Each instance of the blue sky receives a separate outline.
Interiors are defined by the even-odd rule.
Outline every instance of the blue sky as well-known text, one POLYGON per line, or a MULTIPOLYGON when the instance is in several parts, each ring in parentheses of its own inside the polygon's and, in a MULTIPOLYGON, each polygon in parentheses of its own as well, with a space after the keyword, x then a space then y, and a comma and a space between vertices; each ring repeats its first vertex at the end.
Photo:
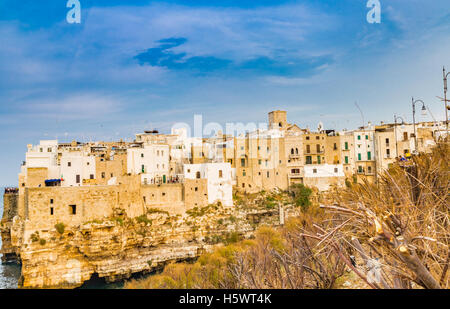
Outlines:
POLYGON ((365 119, 373 122, 392 121, 394 112, 411 122, 411 95, 424 100, 436 118, 443 120, 443 105, 435 98, 442 95, 442 66, 450 67, 450 4, 444 0, 381 0, 381 24, 368 24, 366 0, 293 1, 249 0, 208 1, 80 0, 82 8, 82 24, 67 24, 66 0, 0 0, 0 147, 5 150, 0 153, 0 185, 14 185, 28 143, 36 144, 40 139, 79 140, 108 140, 133 137, 135 133, 152 127, 167 133, 175 122, 192 123, 194 114, 203 114, 203 122, 266 122, 267 112, 274 109, 287 109, 289 121, 304 127, 316 128, 320 120, 328 128, 351 129, 361 124, 361 117, 354 104, 356 100, 364 113, 365 119))

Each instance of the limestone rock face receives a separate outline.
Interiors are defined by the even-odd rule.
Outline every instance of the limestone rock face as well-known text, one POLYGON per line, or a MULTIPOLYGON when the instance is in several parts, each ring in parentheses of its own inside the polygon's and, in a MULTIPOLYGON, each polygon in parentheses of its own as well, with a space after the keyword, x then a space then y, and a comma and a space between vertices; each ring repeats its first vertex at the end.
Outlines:
POLYGON ((162 267, 167 263, 196 258, 206 250, 210 250, 233 232, 248 238, 259 224, 279 225, 278 209, 251 211, 251 215, 246 211, 216 205, 190 211, 181 215, 172 215, 163 211, 150 211, 146 215, 134 218, 120 217, 106 218, 102 221, 88 222, 80 225, 56 229, 40 230, 31 230, 19 216, 14 217, 13 222, 7 221, 2 230, 2 236, 5 248, 18 257, 22 265, 22 276, 18 286, 25 288, 72 288, 80 286, 95 274, 111 282, 128 278, 134 273, 143 272, 150 272, 162 267))

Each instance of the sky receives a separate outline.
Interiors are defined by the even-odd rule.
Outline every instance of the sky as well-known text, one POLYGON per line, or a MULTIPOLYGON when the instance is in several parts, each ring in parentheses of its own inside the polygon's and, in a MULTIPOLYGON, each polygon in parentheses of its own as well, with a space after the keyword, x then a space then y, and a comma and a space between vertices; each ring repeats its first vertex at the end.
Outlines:
POLYGON ((25 159, 26 144, 38 144, 40 139, 57 139, 62 142, 75 139, 79 141, 132 139, 135 134, 147 129, 168 133, 175 122, 193 123, 194 113, 203 115, 203 123, 250 122, 266 122, 268 111, 279 109, 288 110, 288 122, 315 129, 320 121, 328 129, 352 129, 362 125, 362 117, 354 102, 362 109, 365 123, 393 122, 394 114, 412 122, 411 97, 423 100, 431 112, 426 117, 418 116, 418 120, 445 119, 443 104, 435 96, 443 96, 442 66, 450 67, 450 4, 448 0, 381 0, 381 23, 367 23, 367 0, 238 0, 155 1, 141 0, 81 0, 81 24, 67 23, 67 0, 0 0, 0 148, 0 186, 16 185, 21 162, 25 159))

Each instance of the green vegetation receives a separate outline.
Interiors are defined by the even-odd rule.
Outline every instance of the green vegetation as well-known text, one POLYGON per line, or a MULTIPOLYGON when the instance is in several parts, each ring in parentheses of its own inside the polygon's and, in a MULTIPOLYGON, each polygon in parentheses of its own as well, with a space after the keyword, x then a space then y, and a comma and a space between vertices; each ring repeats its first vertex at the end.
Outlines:
POLYGON ((34 233, 30 235, 30 237, 32 241, 32 242, 36 242, 39 241, 40 237, 39 236, 39 232, 37 231, 35 232, 34 233))
POLYGON ((142 215, 140 216, 135 218, 138 223, 145 223, 146 225, 150 225, 152 224, 152 220, 148 219, 146 215, 142 215))
POLYGON ((58 233, 62 235, 63 234, 65 230, 65 226, 64 223, 59 223, 55 224, 55 229, 56 229, 58 233))
POLYGON ((301 208, 303 212, 307 211, 308 207, 312 204, 310 200, 310 197, 312 193, 312 190, 302 184, 296 184, 291 187, 291 191, 293 195, 295 205, 301 207, 301 208))
POLYGON ((164 214, 169 215, 169 212, 156 208, 150 208, 147 210, 147 214, 161 213, 164 214))
POLYGON ((43 246, 46 244, 46 240, 41 238, 39 241, 40 245, 43 246))

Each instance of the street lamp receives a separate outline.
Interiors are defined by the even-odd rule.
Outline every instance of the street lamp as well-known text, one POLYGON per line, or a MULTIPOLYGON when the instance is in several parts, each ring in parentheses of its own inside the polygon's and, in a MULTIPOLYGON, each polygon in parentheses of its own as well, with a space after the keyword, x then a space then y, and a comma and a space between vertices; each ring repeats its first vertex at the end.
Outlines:
POLYGON ((396 134, 397 128, 396 130, 397 124, 397 119, 400 119, 401 121, 401 125, 404 125, 405 123, 405 122, 402 117, 401 117, 394 115, 394 135, 396 147, 396 158, 398 158, 398 143, 396 134))
POLYGON ((444 89, 444 100, 445 112, 446 120, 445 118, 446 128, 446 136, 448 139, 448 125, 447 104, 447 96, 446 98, 447 90, 447 77, 450 73, 450 72, 446 73, 445 68, 446 67, 443 67, 443 71, 444 89))
POLYGON ((415 118, 415 104, 419 102, 422 103, 422 115, 424 116, 427 114, 426 111, 425 103, 421 100, 420 99, 416 100, 415 101, 413 97, 412 99, 412 103, 413 117, 414 137, 415 145, 415 150, 417 153, 417 139, 416 135, 415 118))

